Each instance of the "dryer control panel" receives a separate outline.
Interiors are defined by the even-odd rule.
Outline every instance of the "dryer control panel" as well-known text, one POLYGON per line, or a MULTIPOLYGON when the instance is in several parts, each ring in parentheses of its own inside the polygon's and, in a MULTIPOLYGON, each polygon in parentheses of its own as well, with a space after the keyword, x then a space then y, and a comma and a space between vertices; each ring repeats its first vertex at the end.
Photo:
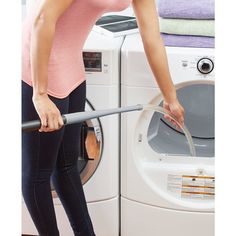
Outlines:
POLYGON ((83 53, 83 60, 85 69, 85 73, 87 81, 87 84, 106 85, 114 85, 114 84, 118 85, 120 80, 119 73, 120 69, 119 58, 119 51, 117 50, 84 50, 83 53))
POLYGON ((100 52, 83 52, 83 59, 86 73, 87 72, 102 72, 102 53, 100 52))

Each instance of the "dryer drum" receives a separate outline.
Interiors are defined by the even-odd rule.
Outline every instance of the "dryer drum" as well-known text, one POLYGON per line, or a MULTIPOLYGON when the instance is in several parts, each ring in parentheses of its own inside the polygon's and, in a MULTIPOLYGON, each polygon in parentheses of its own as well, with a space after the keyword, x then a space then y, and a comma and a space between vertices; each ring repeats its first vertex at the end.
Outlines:
MULTIPOLYGON (((183 106, 185 110, 185 125, 189 128, 196 151, 196 155, 200 157, 214 157, 214 139, 215 135, 214 130, 214 84, 199 83, 197 84, 191 84, 177 89, 177 95, 180 102, 183 106)), ((169 155, 189 155, 188 145, 185 141, 184 133, 181 131, 176 129, 174 125, 167 120, 159 113, 153 113, 155 114, 150 114, 151 116, 147 134, 148 142, 151 147, 155 152, 168 154, 169 155)), ((163 105, 161 101, 159 105, 163 105)))
MULTIPOLYGON (((168 111, 162 107, 161 106, 151 105, 144 105, 143 109, 147 111, 152 111, 156 113, 154 114, 163 115, 167 115, 173 119, 182 129, 183 134, 184 134, 188 144, 191 156, 196 156, 196 152, 195 147, 193 142, 192 137, 188 129, 185 125, 181 126, 174 116, 168 111)), ((157 136, 150 135, 150 130, 154 131, 155 133, 156 127, 160 126, 158 124, 155 119, 153 123, 153 117, 152 120, 149 126, 148 132, 148 138, 150 138, 150 136, 155 137, 157 136)))

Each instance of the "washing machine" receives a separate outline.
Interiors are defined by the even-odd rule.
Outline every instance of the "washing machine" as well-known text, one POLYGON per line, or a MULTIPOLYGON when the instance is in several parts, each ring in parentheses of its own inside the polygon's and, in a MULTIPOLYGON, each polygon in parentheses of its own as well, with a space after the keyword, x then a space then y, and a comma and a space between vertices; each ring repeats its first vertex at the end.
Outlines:
MULTIPOLYGON (((215 186, 214 167, 214 71, 214 49, 202 48, 192 48, 166 47, 170 72, 177 91, 178 98, 185 109, 185 123, 191 134, 196 151, 196 156, 191 156, 187 141, 182 131, 178 130, 161 115, 157 112, 144 110, 139 112, 128 113, 121 115, 121 236, 141 236, 145 235, 152 236, 200 236, 214 236, 214 190, 215 186)), ((127 36, 122 47, 121 60, 121 105, 146 104, 161 105, 163 100, 160 91, 149 66, 145 55, 140 34, 127 36)))
MULTIPOLYGON (((113 115, 96 119, 89 120, 84 123, 82 129, 82 148, 80 156, 78 158, 78 170, 80 173, 90 214, 94 227, 97 236, 118 236, 119 232, 119 137, 120 131, 119 122, 119 115, 113 115)), ((89 36, 84 46, 83 55, 87 81, 87 96, 86 111, 113 108, 119 107, 120 103, 120 49, 125 37, 110 38, 92 31, 89 36)), ((72 236, 73 234, 62 205, 52 185, 52 192, 59 230, 61 236, 72 236)), ((22 231, 26 234, 38 234, 28 213, 23 203, 22 231)))

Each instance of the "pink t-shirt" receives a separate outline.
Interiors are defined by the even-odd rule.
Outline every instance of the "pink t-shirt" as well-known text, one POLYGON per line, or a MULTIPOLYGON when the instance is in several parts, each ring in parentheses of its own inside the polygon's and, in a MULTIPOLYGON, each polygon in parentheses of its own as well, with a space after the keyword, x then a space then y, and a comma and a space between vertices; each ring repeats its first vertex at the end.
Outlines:
MULTIPOLYGON (((88 35, 96 21, 103 13, 111 11, 120 11, 128 7, 132 0, 75 0, 72 4, 63 14, 58 20, 56 26, 56 30, 48 66, 48 94, 58 98, 64 98, 79 85, 85 80, 85 73, 82 54, 83 46, 88 35)), ((22 47, 22 80, 31 86, 32 86, 30 63, 30 52, 31 30, 37 4, 31 8, 23 24, 22 47)))

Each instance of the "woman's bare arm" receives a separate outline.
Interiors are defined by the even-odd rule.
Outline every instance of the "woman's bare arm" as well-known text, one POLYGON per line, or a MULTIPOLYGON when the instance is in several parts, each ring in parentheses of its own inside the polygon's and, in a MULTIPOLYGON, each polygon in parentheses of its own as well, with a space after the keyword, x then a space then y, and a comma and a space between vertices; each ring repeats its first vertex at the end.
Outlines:
POLYGON ((31 60, 31 71, 33 87, 33 99, 34 105, 38 113, 41 120, 42 126, 40 131, 51 131, 60 128, 63 124, 63 122, 59 111, 57 108, 48 97, 47 93, 48 75, 48 64, 53 41, 54 36, 55 32, 56 23, 58 19, 72 3, 75 0, 42 0, 39 5, 34 20, 32 27, 31 42, 30 52, 31 60))
POLYGON ((164 99, 164 107, 169 110, 178 120, 182 124, 184 120, 184 110, 179 103, 176 95, 176 91, 171 78, 168 66, 168 62, 166 53, 164 45, 160 34, 158 16, 156 8, 155 0, 133 0, 133 6, 134 10, 137 20, 144 47, 145 52, 150 66, 158 84, 163 95, 164 99))

